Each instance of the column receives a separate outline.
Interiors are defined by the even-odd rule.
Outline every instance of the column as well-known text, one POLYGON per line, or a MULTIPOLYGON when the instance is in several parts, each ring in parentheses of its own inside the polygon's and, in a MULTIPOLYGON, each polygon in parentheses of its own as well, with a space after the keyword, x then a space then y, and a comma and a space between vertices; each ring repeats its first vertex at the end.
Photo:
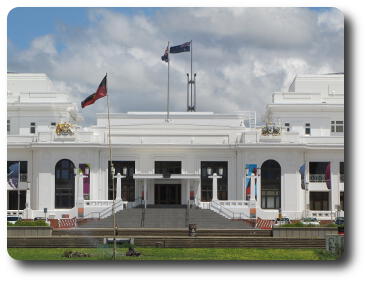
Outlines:
POLYGON ((250 177, 250 201, 255 201, 255 176, 253 172, 252 175, 250 177))
POLYGON ((117 183, 116 190, 116 199, 114 200, 118 201, 122 200, 121 193, 121 188, 122 178, 125 178, 125 176, 123 176, 119 173, 113 177, 117 179, 116 185, 117 183))
POLYGON ((77 212, 76 214, 78 218, 83 218, 84 216, 84 203, 83 186, 83 182, 84 178, 86 178, 89 176, 84 176, 82 172, 78 173, 80 174, 76 174, 77 184, 78 182, 77 193, 77 203, 76 201, 77 212))
POLYGON ((187 203, 189 203, 190 199, 190 181, 188 178, 186 181, 187 198, 187 203))
POLYGON ((147 205, 147 179, 144 179, 144 206, 146 209, 147 205))
POLYGON ((213 194, 212 201, 214 201, 218 200, 217 191, 217 180, 218 178, 222 178, 222 177, 217 175, 217 173, 215 173, 211 176, 208 177, 212 179, 213 179, 213 194))
POLYGON ((77 203, 83 203, 84 201, 83 191, 84 185, 84 178, 88 177, 86 176, 84 176, 82 172, 80 172, 78 178, 78 184, 77 195, 78 193, 77 199, 77 203))

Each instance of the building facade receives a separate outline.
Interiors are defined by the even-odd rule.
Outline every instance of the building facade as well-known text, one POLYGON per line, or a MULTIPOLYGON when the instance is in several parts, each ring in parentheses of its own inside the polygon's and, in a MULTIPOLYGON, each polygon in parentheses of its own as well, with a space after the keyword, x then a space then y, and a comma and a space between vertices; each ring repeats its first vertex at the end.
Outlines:
POLYGON ((344 213, 344 74, 297 75, 287 91, 273 93, 272 103, 266 106, 266 125, 257 126, 255 113, 250 111, 222 114, 207 112, 172 112, 168 121, 164 112, 134 112, 110 114, 110 137, 107 113, 96 114, 96 124, 90 127, 80 127, 80 113, 67 94, 55 92, 51 81, 43 74, 12 74, 8 73, 8 111, 7 115, 8 173, 7 195, 8 199, 8 215, 21 214, 23 218, 32 218, 46 215, 51 218, 104 217, 112 214, 112 204, 117 210, 126 209, 139 205, 196 205, 204 209, 211 209, 229 218, 253 218, 274 219, 280 214, 293 219, 312 216, 322 219, 331 219, 344 213), (111 141, 113 170, 109 167, 111 141))

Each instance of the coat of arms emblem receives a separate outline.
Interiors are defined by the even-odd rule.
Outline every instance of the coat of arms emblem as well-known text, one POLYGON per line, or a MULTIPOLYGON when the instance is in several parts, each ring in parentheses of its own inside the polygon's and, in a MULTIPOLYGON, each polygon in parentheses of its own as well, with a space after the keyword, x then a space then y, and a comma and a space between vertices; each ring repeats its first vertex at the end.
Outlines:
POLYGON ((56 134, 60 136, 61 135, 65 136, 68 135, 73 135, 74 133, 72 128, 73 126, 69 123, 58 123, 56 127, 56 134))

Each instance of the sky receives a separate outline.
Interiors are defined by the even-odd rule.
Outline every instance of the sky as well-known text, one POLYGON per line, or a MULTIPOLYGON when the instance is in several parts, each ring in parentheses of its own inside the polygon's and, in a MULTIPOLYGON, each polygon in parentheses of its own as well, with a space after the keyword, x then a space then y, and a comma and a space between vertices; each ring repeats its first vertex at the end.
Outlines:
MULTIPOLYGON (((169 41, 172 46, 193 40, 193 70, 197 75, 197 110, 224 113, 253 110, 257 112, 258 122, 262 119, 266 104, 271 103, 272 92, 286 89, 297 74, 319 74, 344 72, 344 16, 339 10, 331 8, 127 8, 15 8, 8 14, 8 71, 46 73, 54 83, 56 90, 71 94, 71 100, 79 105, 84 98, 95 91, 103 76, 108 72, 108 89, 111 101, 111 112, 144 111, 165 111, 167 90, 167 64, 160 59, 169 41)), ((190 71, 190 53, 171 54, 170 69, 170 111, 186 111, 186 73, 190 71)), ((96 124, 95 113, 106 112, 106 102, 99 100, 93 105, 83 109, 84 125, 96 124)))

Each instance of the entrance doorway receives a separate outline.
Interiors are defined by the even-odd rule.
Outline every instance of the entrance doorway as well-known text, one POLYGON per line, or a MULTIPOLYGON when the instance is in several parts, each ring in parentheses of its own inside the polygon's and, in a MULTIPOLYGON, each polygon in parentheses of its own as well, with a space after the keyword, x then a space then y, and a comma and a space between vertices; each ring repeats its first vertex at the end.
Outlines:
POLYGON ((155 204, 181 204, 181 184, 155 184, 155 204))

